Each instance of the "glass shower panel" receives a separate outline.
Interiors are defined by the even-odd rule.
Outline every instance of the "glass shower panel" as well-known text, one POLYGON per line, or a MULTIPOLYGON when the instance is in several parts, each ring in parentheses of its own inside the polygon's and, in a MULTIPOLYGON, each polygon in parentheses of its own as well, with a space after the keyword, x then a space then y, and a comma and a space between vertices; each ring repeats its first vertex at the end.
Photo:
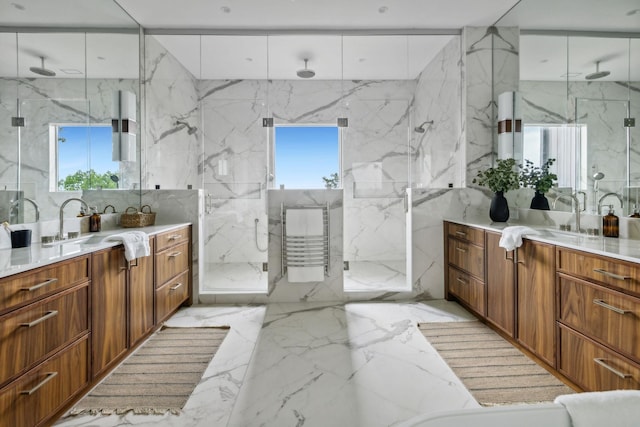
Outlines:
POLYGON ((204 99, 201 104, 204 142, 204 187, 206 200, 205 217, 204 278, 200 293, 266 293, 268 280, 266 265, 268 258, 268 226, 266 180, 267 176, 268 128, 262 128, 262 118, 266 116, 265 102, 257 99, 245 100, 204 99))
POLYGON ((621 203, 615 196, 625 197, 625 191, 629 186, 629 137, 628 128, 624 127, 624 118, 628 117, 629 105, 628 100, 596 99, 576 98, 576 115, 580 138, 581 154, 579 188, 587 193, 587 198, 591 200, 586 204, 595 211, 601 203, 606 206, 613 204, 617 213, 623 214, 628 211, 628 205, 636 202, 640 188, 629 188, 630 203, 624 203, 624 209, 621 209, 621 203), (605 174, 603 178, 595 182, 592 177, 598 172, 605 174), (608 193, 613 193, 605 198, 601 199, 608 193))
POLYGON ((343 134, 344 245, 344 259, 349 266, 344 275, 344 290, 350 292, 406 291, 411 289, 411 273, 407 266, 410 257, 411 233, 407 233, 411 207, 407 190, 409 173, 408 102, 404 100, 365 100, 349 102, 348 110, 349 123, 343 134))

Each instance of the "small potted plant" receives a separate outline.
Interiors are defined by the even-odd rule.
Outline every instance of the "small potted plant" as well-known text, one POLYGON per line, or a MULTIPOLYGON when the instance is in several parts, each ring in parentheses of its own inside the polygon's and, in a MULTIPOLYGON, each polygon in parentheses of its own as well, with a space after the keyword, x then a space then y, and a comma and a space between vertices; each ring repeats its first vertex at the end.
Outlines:
POLYGON ((489 214, 493 222, 506 222, 509 217, 509 210, 507 201, 504 196, 504 192, 517 189, 520 187, 518 171, 516 169, 516 163, 514 158, 507 159, 496 159, 496 165, 485 170, 478 171, 477 176, 472 182, 482 186, 488 187, 494 194, 491 202, 489 214))
POLYGON ((549 210, 549 204, 545 195, 552 187, 558 178, 555 173, 551 173, 549 169, 556 160, 550 157, 541 167, 536 166, 529 160, 525 160, 525 165, 519 165, 521 169, 520 174, 520 182, 523 187, 534 189, 535 193, 530 205, 530 209, 549 210))
POLYGON ((329 176, 329 178, 323 176, 322 178, 325 184, 325 188, 329 189, 336 188, 337 188, 339 181, 339 177, 338 173, 334 173, 329 176))

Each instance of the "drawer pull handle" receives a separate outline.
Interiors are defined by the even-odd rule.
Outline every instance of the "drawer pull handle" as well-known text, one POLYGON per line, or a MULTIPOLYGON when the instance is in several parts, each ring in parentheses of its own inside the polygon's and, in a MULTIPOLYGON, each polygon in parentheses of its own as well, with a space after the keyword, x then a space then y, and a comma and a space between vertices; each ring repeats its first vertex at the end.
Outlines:
POLYGON ((170 287, 170 291, 174 291, 181 287, 183 284, 184 283, 180 282, 178 283, 174 286, 170 287))
POLYGON ((56 310, 52 310, 47 312, 44 316, 40 317, 40 318, 28 323, 21 323, 20 326, 22 326, 30 328, 35 326, 45 321, 58 315, 58 311, 56 310))
POLYGON ((594 362, 608 370, 617 376, 623 379, 631 378, 632 376, 631 374, 627 374, 616 369, 607 364, 604 359, 600 358, 594 358, 593 360, 594 362))
POLYGON ((468 285, 469 282, 466 280, 462 278, 458 277, 457 280, 457 282, 462 283, 460 284, 468 285))
POLYGON ((166 255, 170 258, 176 257, 182 254, 182 252, 178 251, 175 252, 170 254, 166 255))
POLYGON ((456 231, 455 234, 460 236, 465 237, 467 236, 467 233, 462 231, 456 231))
POLYGON ((467 251, 466 249, 462 248, 456 246, 456 250, 462 253, 466 253, 467 251))
POLYGON ((20 391, 21 396, 22 395, 30 395, 34 394, 37 390, 43 386, 48 382, 58 375, 58 372, 48 372, 45 377, 41 382, 31 389, 29 390, 20 391))
POLYGON ((621 280, 625 280, 630 279, 632 278, 628 276, 624 276, 609 272, 603 269, 593 269, 593 271, 615 279, 621 280))
POLYGON ((627 310, 623 309, 607 304, 604 300, 598 299, 594 299, 592 303, 622 315, 629 313, 631 313, 631 310, 627 310))
POLYGON ((174 234, 176 235, 172 235, 168 237, 168 240, 176 240, 181 238, 182 236, 179 234, 174 234))
POLYGON ((30 291, 28 292, 34 291, 46 286, 56 283, 59 280, 56 278, 50 278, 52 279, 48 279, 43 282, 33 286, 26 288, 22 288, 19 290, 24 291, 30 291))

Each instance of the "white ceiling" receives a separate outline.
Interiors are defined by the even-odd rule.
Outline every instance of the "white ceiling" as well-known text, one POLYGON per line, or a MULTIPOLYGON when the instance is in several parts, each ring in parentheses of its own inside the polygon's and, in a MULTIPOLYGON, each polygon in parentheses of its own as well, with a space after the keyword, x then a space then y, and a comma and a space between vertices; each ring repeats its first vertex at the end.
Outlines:
MULTIPOLYGON (((138 23, 156 33, 183 30, 209 33, 205 36, 173 35, 153 35, 198 78, 295 78, 295 71, 304 67, 304 58, 309 58, 309 67, 317 73, 315 79, 413 79, 452 37, 445 35, 417 36, 396 35, 400 33, 453 33, 465 26, 490 26, 513 6, 517 4, 497 25, 518 26, 522 29, 619 31, 640 32, 640 0, 388 0, 245 0, 241 2, 224 0, 0 0, 0 25, 84 28, 125 28, 135 31, 138 23)), ((81 35, 65 33, 42 36, 37 34, 19 35, 18 46, 19 75, 37 77, 27 69, 40 65, 39 55, 45 57, 45 66, 65 77, 83 77, 85 74, 67 74, 63 71, 83 70, 85 46, 87 54, 87 76, 91 78, 111 77, 136 78, 137 70, 135 35, 89 34, 83 43, 81 35)), ((578 79, 595 70, 595 61, 602 60, 600 67, 611 71, 610 80, 626 80, 630 68, 640 73, 639 55, 632 55, 630 65, 625 47, 602 40, 572 40, 569 47, 570 71, 578 79)), ((562 80, 567 70, 566 49, 562 49, 563 39, 525 36, 521 41, 521 79, 562 80)), ((15 55, 1 55, 0 60, 0 76, 15 76, 17 66, 15 55)), ((0 34, 0 52, 15 52, 16 34, 0 34)), ((636 52, 640 38, 631 41, 636 52)))

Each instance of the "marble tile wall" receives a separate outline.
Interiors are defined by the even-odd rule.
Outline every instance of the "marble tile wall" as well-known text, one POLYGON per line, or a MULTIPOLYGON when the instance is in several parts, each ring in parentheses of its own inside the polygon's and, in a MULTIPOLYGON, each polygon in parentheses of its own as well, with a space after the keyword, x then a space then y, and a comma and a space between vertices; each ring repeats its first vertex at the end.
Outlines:
POLYGON ((198 94, 195 77, 189 72, 152 36, 145 36, 145 66, 146 74, 143 83, 143 89, 145 94, 142 154, 142 188, 154 188, 159 185, 161 189, 187 189, 190 184, 194 188, 199 188, 201 180, 197 168, 202 152, 200 139, 201 125, 198 94), (178 120, 189 125, 177 124, 178 120))
POLYGON ((422 133, 412 132, 412 168, 413 186, 417 188, 446 188, 451 184, 456 188, 463 187, 465 179, 465 150, 462 130, 463 124, 461 102, 462 95, 461 38, 456 36, 445 47, 427 66, 419 77, 413 102, 413 128, 426 121, 433 121, 432 125, 425 125, 426 132, 422 133))

